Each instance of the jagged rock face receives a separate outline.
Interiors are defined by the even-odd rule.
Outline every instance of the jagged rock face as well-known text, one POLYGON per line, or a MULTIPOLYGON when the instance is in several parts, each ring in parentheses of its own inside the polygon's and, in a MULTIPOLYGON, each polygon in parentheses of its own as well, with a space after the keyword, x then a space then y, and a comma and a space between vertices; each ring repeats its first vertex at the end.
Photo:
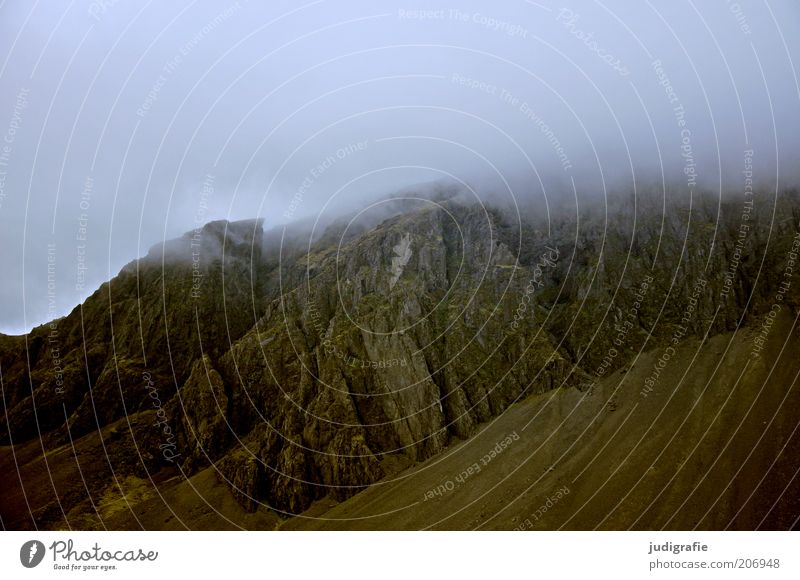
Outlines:
POLYGON ((180 461, 184 470, 191 472, 209 463, 209 457, 217 457, 229 441, 227 423, 228 400, 222 378, 214 368, 210 356, 206 355, 194 363, 190 375, 185 384, 167 406, 166 415, 175 418, 175 434, 179 442, 167 456, 180 461))
MULTIPOLYGON (((774 212, 754 213, 747 236, 739 238, 741 204, 724 203, 718 216, 716 200, 694 200, 690 215, 677 204, 662 215, 661 207, 641 207, 622 199, 608 208, 590 205, 578 215, 531 216, 519 222, 496 210, 446 200, 354 224, 338 222, 304 245, 297 232, 263 233, 259 222, 216 222, 155 250, 97 291, 79 310, 57 323, 64 393, 54 398, 53 359, 46 326, 23 339, 0 336, 7 424, 16 441, 49 432, 56 443, 96 428, 128 415, 153 416, 161 431, 147 431, 153 448, 138 470, 179 467, 187 475, 211 463, 242 504, 253 511, 260 505, 297 514, 323 495, 344 499, 385 476, 391 460, 422 461, 442 451, 455 438, 463 439, 525 395, 562 387, 586 388, 602 374, 621 367, 646 343, 651 348, 670 341, 681 326, 686 334, 711 334, 732 328, 769 308, 800 218, 796 194, 780 197, 774 212), (693 316, 683 321, 689 303, 693 316)), ((797 310, 797 292, 793 287, 784 304, 797 310)))
MULTIPOLYGON (((452 204, 444 210, 430 208, 395 217, 353 239, 319 244, 292 266, 298 286, 270 304, 264 317, 219 363, 231 393, 231 421, 253 453, 237 450, 221 463, 222 476, 247 493, 249 506, 258 502, 294 513, 327 493, 342 499, 382 476, 381 462, 387 455, 404 454, 416 462, 440 452, 453 436, 467 438, 479 424, 495 417, 521 396, 558 387, 592 383, 615 348, 611 369, 624 365, 648 337, 654 344, 671 339, 691 300, 698 305, 688 325, 688 333, 718 332, 732 327, 746 314, 747 288, 755 274, 750 264, 738 263, 736 289, 720 304, 740 207, 727 205, 717 227, 710 200, 691 215, 675 211, 662 220, 658 213, 637 215, 626 202, 612 209, 613 231, 603 231, 600 211, 583 217, 584 228, 568 220, 548 238, 529 223, 521 231, 494 212, 452 204), (696 295, 694 282, 702 276, 707 282, 696 295), (712 251, 712 239, 723 251, 712 251), (625 316, 635 308, 632 322, 625 316), (347 469, 336 468, 345 459, 347 469)), ((774 246, 769 254, 776 268, 791 239, 794 221, 772 224, 754 218, 755 227, 745 243, 749 255, 764 255, 764 230, 772 227, 774 246)), ((774 288, 767 284, 749 303, 756 312, 774 288)), ((795 199, 780 208, 781 215, 789 215, 795 199)))
POLYGON ((253 469, 246 453, 226 458, 221 471, 231 482, 249 478, 244 489, 259 489, 257 482, 266 481, 258 498, 283 511, 307 507, 311 500, 328 493, 344 498, 382 476, 381 461, 388 454, 403 454, 417 462, 442 451, 452 436, 469 437, 477 425, 499 413, 523 394, 551 388, 566 377, 567 366, 548 336, 531 320, 512 332, 514 314, 529 278, 506 245, 498 241, 492 216, 472 209, 454 206, 450 214, 440 209, 430 209, 392 219, 340 248, 322 247, 298 265, 314 272, 302 285, 271 304, 260 323, 223 357, 219 368, 231 389, 232 425, 255 445, 264 469, 253 469), (286 499, 287 476, 304 489, 286 499), (270 479, 276 456, 282 476, 270 479), (506 336, 502 344, 492 338, 506 336))

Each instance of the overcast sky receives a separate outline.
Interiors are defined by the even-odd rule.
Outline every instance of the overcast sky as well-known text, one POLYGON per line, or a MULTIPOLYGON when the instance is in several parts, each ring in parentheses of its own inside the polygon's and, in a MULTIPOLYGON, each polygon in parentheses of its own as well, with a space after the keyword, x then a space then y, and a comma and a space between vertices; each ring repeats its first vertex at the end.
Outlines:
POLYGON ((689 185, 694 173, 699 188, 741 187, 746 151, 752 149, 755 177, 767 184, 792 181, 800 164, 800 90, 793 61, 800 66, 800 2, 782 1, 671 0, 584 2, 363 2, 348 1, 192 2, 77 1, 51 3, 5 0, 0 8, 0 303, 0 332, 17 334, 66 312, 155 243, 193 229, 197 221, 264 217, 267 227, 317 213, 329 201, 327 211, 343 211, 415 183, 450 178, 502 191, 506 179, 517 196, 539 195, 539 178, 554 193, 575 183, 581 191, 602 193, 604 184, 618 188, 655 178, 689 185), (48 259, 56 271, 48 298, 48 259))

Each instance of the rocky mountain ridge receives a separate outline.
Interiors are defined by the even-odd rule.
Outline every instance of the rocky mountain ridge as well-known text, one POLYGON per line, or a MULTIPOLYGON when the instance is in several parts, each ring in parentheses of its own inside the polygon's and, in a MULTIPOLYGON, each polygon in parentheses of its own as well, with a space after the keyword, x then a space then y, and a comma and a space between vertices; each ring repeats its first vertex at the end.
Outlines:
MULTIPOLYGON (((526 397, 561 387, 587 392, 598 379, 625 366, 645 344, 652 349, 689 336, 711 336, 760 319, 773 304, 800 224, 800 205, 796 191, 765 199, 744 220, 741 202, 701 198, 673 204, 666 210, 620 196, 607 206, 589 204, 574 213, 517 217, 489 206, 452 199, 420 203, 380 219, 334 224, 312 241, 275 245, 277 239, 292 240, 285 232, 264 232, 261 221, 215 222, 152 250, 148 256, 131 264, 66 317, 19 337, 0 337, 4 413, 0 442, 5 445, 41 438, 44 449, 57 449, 96 430, 104 434, 106 460, 114 473, 151 480, 171 474, 186 478, 210 465, 248 511, 264 506, 284 515, 300 513, 325 496, 342 501, 403 467, 434 457, 526 397), (105 433, 126 418, 124 432, 105 433)), ((42 523, 61 521, 61 502, 41 508, 42 523)), ((798 294, 792 286, 783 303, 786 310, 797 311, 798 294)))

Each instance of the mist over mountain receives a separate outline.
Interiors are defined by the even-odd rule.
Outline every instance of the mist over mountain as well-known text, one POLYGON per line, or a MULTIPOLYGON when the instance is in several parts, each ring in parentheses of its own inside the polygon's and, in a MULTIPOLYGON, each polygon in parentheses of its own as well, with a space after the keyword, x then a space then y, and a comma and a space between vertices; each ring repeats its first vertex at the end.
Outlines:
POLYGON ((0 333, 20 334, 70 311, 96 288, 150 248, 213 220, 264 219, 267 229, 297 220, 330 220, 361 209, 403 188, 427 181, 452 180, 536 206, 546 197, 606 197, 610 192, 684 183, 718 194, 740 189, 747 163, 762 190, 776 191, 797 184, 799 111, 797 3, 792 0, 770 0, 768 9, 758 3, 602 3, 581 0, 562 6, 517 1, 489 7, 474 0, 443 7, 416 2, 365 7, 355 2, 270 3, 236 2, 223 6, 203 0, 155 7, 122 2, 60 6, 7 3, 0 8, 0 50, 6 50, 0 92, 0 137, 6 147, 0 191, 0 266, 9 279, 0 289, 0 333), (49 250, 58 285, 52 297, 46 294, 49 250))

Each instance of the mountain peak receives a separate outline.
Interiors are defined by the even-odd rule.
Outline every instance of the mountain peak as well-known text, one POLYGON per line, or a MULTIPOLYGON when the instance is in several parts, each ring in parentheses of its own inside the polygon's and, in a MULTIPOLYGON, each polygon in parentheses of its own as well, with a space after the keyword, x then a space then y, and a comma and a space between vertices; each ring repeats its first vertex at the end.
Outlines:
POLYGON ((236 221, 222 220, 211 221, 174 239, 163 241, 152 246, 145 257, 140 261, 145 262, 163 261, 169 263, 201 260, 206 261, 221 259, 224 251, 226 259, 238 256, 249 259, 253 249, 260 248, 263 232, 263 218, 236 221))

